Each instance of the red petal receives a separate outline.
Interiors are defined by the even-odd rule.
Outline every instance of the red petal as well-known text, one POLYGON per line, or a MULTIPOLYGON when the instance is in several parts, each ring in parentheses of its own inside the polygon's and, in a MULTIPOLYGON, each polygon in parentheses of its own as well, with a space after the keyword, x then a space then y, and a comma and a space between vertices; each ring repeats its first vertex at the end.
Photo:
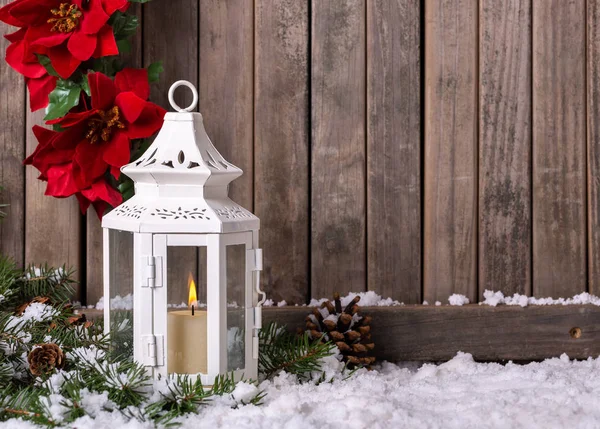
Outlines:
POLYGON ((113 132, 112 138, 109 142, 105 143, 106 145, 103 155, 103 159, 108 165, 119 168, 128 163, 130 159, 130 141, 124 132, 113 132))
POLYGON ((142 113, 135 122, 128 124, 126 131, 127 136, 131 139, 146 138, 151 136, 158 131, 159 131, 163 124, 163 119, 166 111, 160 107, 150 102, 146 102, 146 105, 142 113))
POLYGON ((6 52, 6 62, 19 73, 30 78, 38 78, 43 76, 47 73, 44 67, 37 62, 29 62, 25 60, 26 56, 25 50, 26 44, 23 40, 9 45, 6 52))
POLYGON ((67 46, 57 46, 59 47, 50 48, 47 53, 52 65, 56 71, 61 77, 65 79, 69 78, 81 63, 81 61, 72 56, 66 47, 67 46))
POLYGON ((13 42, 11 43, 18 42, 24 40, 25 35, 27 31, 27 29, 26 28, 22 28, 13 33, 7 34, 4 36, 8 41, 13 42))
POLYGON ((102 0, 102 2, 104 9, 108 15, 111 15, 117 10, 124 12, 128 9, 130 5, 129 1, 125 0, 102 0))
POLYGON ((70 53, 76 58, 82 61, 86 61, 92 56, 96 49, 97 43, 97 38, 95 35, 91 35, 85 34, 81 31, 75 31, 72 35, 68 42, 67 46, 70 53))
POLYGON ((121 174, 120 167, 116 167, 112 166, 110 168, 110 172, 113 177, 118 180, 121 174))
POLYGON ((93 109, 107 110, 113 107, 117 91, 113 81, 105 75, 99 72, 89 73, 88 78, 91 93, 92 105, 93 109))
POLYGON ((97 179, 103 175, 106 171, 107 165, 102 159, 102 154, 103 150, 101 147, 104 143, 99 142, 95 144, 92 144, 86 141, 82 141, 77 147, 74 159, 74 168, 75 178, 80 188, 88 188, 97 179))
POLYGON ((148 102, 145 101, 132 92, 122 92, 115 98, 115 103, 119 108, 128 123, 133 123, 138 119, 142 112, 148 102))
POLYGON ((93 55, 94 58, 99 58, 103 57, 108 56, 118 55, 119 53, 112 29, 109 25, 105 25, 100 31, 97 35, 97 46, 95 51, 93 55))
POLYGON ((34 26, 38 26, 46 22, 48 18, 49 13, 39 13, 42 11, 50 11, 51 9, 59 7, 62 0, 23 0, 18 2, 18 4, 14 4, 10 11, 10 15, 15 19, 27 25, 34 26))
POLYGON ((87 198, 80 193, 77 193, 76 195, 82 214, 85 214, 89 207, 91 203, 87 198))
POLYGON ((43 77, 35 79, 27 79, 27 85, 30 95, 30 108, 32 112, 46 107, 49 102, 49 94, 55 89, 56 85, 57 77, 47 75, 43 77))
POLYGON ((11 10, 20 3, 25 0, 17 0, 13 2, 6 5, 0 9, 0 20, 10 25, 21 27, 25 26, 27 24, 13 17, 11 13, 11 10))
POLYGON ((87 34, 93 34, 98 33, 101 28, 105 25, 109 18, 109 14, 104 11, 101 0, 91 0, 89 3, 87 8, 84 12, 82 20, 80 26, 81 31, 87 34))
POLYGON ((106 182, 104 179, 96 181, 90 188, 81 191, 82 195, 89 199, 90 201, 95 202, 103 201, 114 207, 118 206, 122 201, 122 197, 120 193, 106 182))
POLYGON ((66 128, 64 131, 57 133, 56 137, 52 140, 52 145, 55 149, 68 150, 74 149, 82 142, 88 143, 84 136, 85 136, 86 128, 85 124, 78 124, 70 128, 66 128))
POLYGON ((115 84, 120 92, 132 91, 134 93, 143 100, 148 100, 150 93, 150 88, 148 80, 148 73, 146 69, 140 69, 126 68, 116 74, 115 79, 115 84))
POLYGON ((45 194, 48 195, 61 198, 68 197, 74 194, 78 191, 73 175, 73 165, 69 163, 51 167, 47 172, 48 183, 45 194))
POLYGON ((81 123, 86 120, 91 116, 96 115, 96 110, 90 110, 82 112, 69 113, 64 117, 46 121, 46 124, 50 125, 59 124, 64 128, 68 128, 81 123))
POLYGON ((72 33, 63 33, 59 31, 50 31, 54 24, 46 23, 40 26, 29 27, 25 36, 25 40, 32 46, 37 46, 52 47, 60 45, 70 37, 72 33))
POLYGON ((23 162, 24 165, 33 165, 35 166, 34 161, 35 157, 45 148, 50 144, 56 133, 53 131, 35 124, 32 129, 32 130, 38 142, 38 144, 35 149, 33 153, 26 158, 23 162))

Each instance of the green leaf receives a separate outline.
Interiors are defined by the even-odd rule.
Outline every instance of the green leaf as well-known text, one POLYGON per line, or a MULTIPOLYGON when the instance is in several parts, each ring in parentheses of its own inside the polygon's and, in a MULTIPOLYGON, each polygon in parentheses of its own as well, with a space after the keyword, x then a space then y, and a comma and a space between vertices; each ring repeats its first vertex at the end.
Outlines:
POLYGON ((161 61, 150 64, 148 67, 148 79, 150 83, 158 82, 159 80, 159 76, 164 70, 163 66, 161 61))
POLYGON ((121 39, 117 41, 117 45, 119 53, 122 54, 126 53, 130 53, 132 48, 131 42, 127 39, 121 39))
POLYGON ((91 91, 89 85, 88 76, 86 75, 85 74, 82 78, 81 87, 85 92, 87 95, 91 97, 91 91))
POLYGON ((110 77, 114 77, 116 73, 122 69, 122 65, 117 58, 113 57, 104 57, 96 59, 95 58, 92 68, 95 71, 100 72, 110 77))
POLYGON ((46 70, 48 74, 52 76, 59 77, 58 73, 57 73, 52 65, 50 60, 47 56, 39 54, 36 54, 37 58, 39 62, 46 70))
POLYGON ((121 12, 115 12, 111 17, 108 23, 112 26, 114 35, 117 40, 126 38, 135 34, 139 25, 139 20, 137 16, 123 13, 121 12))
POLYGON ((46 121, 63 117, 74 107, 79 104, 79 99, 82 88, 81 85, 69 80, 64 80, 60 79, 57 81, 56 88, 49 94, 49 104, 47 108, 47 113, 44 119, 46 121))

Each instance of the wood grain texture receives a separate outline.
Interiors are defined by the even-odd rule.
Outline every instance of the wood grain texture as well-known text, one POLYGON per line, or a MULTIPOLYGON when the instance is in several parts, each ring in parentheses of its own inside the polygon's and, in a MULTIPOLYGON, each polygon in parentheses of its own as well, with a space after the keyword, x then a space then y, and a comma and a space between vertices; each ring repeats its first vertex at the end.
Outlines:
POLYGON ((368 288, 383 296, 414 304, 422 302, 421 288, 421 176, 420 17, 420 2, 416 0, 377 0, 367 2, 367 164, 367 186, 368 288))
MULTIPOLYGON (((82 263, 81 234, 83 219, 76 198, 60 199, 44 195, 47 183, 37 179, 39 171, 30 165, 26 167, 26 176, 25 205, 26 209, 25 226, 25 262, 40 266, 45 263, 55 267, 65 266, 75 270, 74 278, 79 281, 82 263)), ((26 154, 31 154, 34 150, 38 143, 31 130, 34 125, 43 125, 44 110, 31 113, 27 105, 26 122, 26 154)), ((76 286, 75 300, 79 300, 81 296, 80 288, 76 286)))
MULTIPOLYGON (((592 305, 571 305, 531 306, 523 308, 518 306, 504 306, 492 307, 484 305, 448 306, 409 306, 399 307, 361 307, 361 313, 372 316, 372 337, 376 346, 374 352, 379 359, 393 362, 408 361, 444 361, 452 359, 459 351, 472 354, 475 359, 481 361, 502 361, 506 360, 527 361, 558 357, 564 352, 572 359, 586 359, 600 354, 600 307, 592 305), (571 337, 569 331, 575 327, 581 328, 581 337, 577 339, 571 337)), ((287 327, 292 333, 305 324, 304 320, 309 311, 306 307, 284 307, 280 308, 266 307, 263 311, 263 327, 275 322, 287 327)), ((101 310, 84 310, 86 315, 91 321, 102 317, 101 310)))
MULTIPOLYGON (((204 0, 200 2, 199 19, 200 38, 199 43, 199 64, 200 70, 199 107, 203 117, 206 131, 217 149, 226 159, 243 170, 244 174, 229 185, 229 194, 231 199, 249 210, 253 210, 253 108, 253 79, 254 13, 253 2, 226 2, 219 0, 204 0)), ((243 284, 235 280, 243 278, 244 264, 228 264, 228 287, 235 289, 231 296, 238 296, 243 290, 243 284)), ((239 248, 233 248, 233 261, 243 260, 239 248)))
POLYGON ((425 152, 424 258, 424 298, 429 301, 445 301, 452 293, 461 293, 474 301, 477 294, 476 264, 477 240, 477 91, 478 87, 477 64, 478 1, 474 0, 433 0, 425 3, 425 152))
MULTIPOLYGON (((84 286, 86 289, 85 300, 88 305, 95 305, 103 295, 103 256, 102 252, 103 246, 103 237, 101 223, 92 208, 86 216, 86 253, 85 257, 86 269, 86 282, 84 286)), ((140 24, 138 31, 131 39, 131 52, 120 55, 124 63, 128 67, 135 67, 137 68, 142 66, 142 24, 140 24)), ((116 235, 114 239, 119 241, 116 248, 124 254, 128 255, 133 251, 131 239, 123 240, 121 235, 116 235)), ((137 15, 141 23, 143 22, 142 11, 142 4, 133 4, 128 11, 128 13, 137 15)), ((115 267, 115 269, 128 272, 128 267, 124 266, 131 263, 130 258, 117 259, 117 263, 124 264, 123 268, 115 267)))
POLYGON ((492 0, 481 0, 480 5, 480 60, 479 81, 480 88, 479 137, 479 291, 480 297, 486 289, 501 291, 506 294, 531 294, 531 244, 532 238, 531 221, 531 1, 515 0, 496 1, 492 0))
MULTIPOLYGON (((168 101, 168 90, 173 83, 178 80, 187 80, 191 82, 198 88, 199 84, 198 72, 199 68, 199 48, 198 29, 199 17, 197 0, 170 0, 153 2, 145 5, 143 12, 144 37, 143 42, 143 58, 145 66, 157 61, 163 61, 164 70, 158 83, 151 86, 151 100, 169 111, 173 111, 168 101)), ((181 247, 169 249, 168 278, 172 286, 169 288, 168 297, 170 303, 181 302, 178 289, 186 289, 188 282, 188 274, 191 269, 193 275, 197 275, 198 255, 197 249, 188 247, 181 247)), ((191 91, 181 87, 175 94, 175 101, 179 106, 186 107, 192 102, 191 91)))
POLYGON ((264 250, 264 269, 261 276, 263 287, 269 297, 276 301, 285 300, 289 303, 303 304, 309 296, 309 244, 310 232, 309 171, 310 167, 309 144, 309 102, 308 98, 309 24, 308 3, 294 0, 256 0, 255 16, 255 211, 261 220, 261 246, 264 250))
POLYGON ((366 179, 365 175, 366 57, 365 23, 366 19, 365 0, 322 1, 312 0, 312 61, 311 88, 312 146, 312 212, 311 295, 316 298, 332 296, 334 292, 362 291, 366 289, 365 196, 366 179))
MULTIPOLYGON (((600 307, 591 305, 547 306, 531 306, 523 308, 516 306, 500 306, 496 307, 473 305, 461 306, 406 306, 401 308, 387 307, 363 307, 361 313, 372 315, 372 337, 375 344, 375 354, 381 359, 392 361, 443 361, 452 359, 459 351, 472 354, 474 359, 484 361, 521 360, 526 361, 557 357, 566 352, 571 359, 583 359, 600 354, 600 307), (580 327, 582 335, 577 339, 572 338, 569 332, 573 327, 580 327)), ((270 321, 276 321, 287 326, 293 332, 302 326, 307 313, 307 309, 285 308, 266 308, 263 312, 263 326, 267 326, 270 321)))
MULTIPOLYGON (((24 120, 26 90, 23 78, 3 60, 0 66, 0 121, 2 125, 0 129, 0 185, 3 189, 0 193, 0 204, 9 204, 8 208, 0 208, 7 215, 0 223, 0 253, 13 259, 19 267, 24 265, 25 225, 24 189, 25 185, 25 172, 22 162, 25 156, 25 118, 24 120)), ((12 32, 16 29, 0 22, 0 32, 4 34, 12 32)), ((4 52, 10 43, 3 37, 0 41, 0 51, 4 52)), ((8 4, 9 0, 1 0, 0 7, 8 4)))
POLYGON ((533 233, 533 293, 537 296, 567 297, 586 290, 586 117, 585 50, 586 18, 585 1, 533 0, 533 233))
POLYGON ((600 294, 600 0, 588 0, 587 5, 587 133, 587 149, 588 173, 587 177, 588 221, 588 282, 589 292, 595 295, 600 294))

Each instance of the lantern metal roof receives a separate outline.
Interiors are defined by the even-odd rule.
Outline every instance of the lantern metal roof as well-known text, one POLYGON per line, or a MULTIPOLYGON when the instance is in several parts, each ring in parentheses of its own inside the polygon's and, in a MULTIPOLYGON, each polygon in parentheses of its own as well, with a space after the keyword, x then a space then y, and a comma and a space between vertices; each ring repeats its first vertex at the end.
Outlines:
POLYGON ((165 233, 222 233, 255 230, 259 229, 259 219, 250 212, 231 200, 228 195, 228 185, 243 174, 242 170, 224 159, 212 143, 205 130, 202 115, 194 111, 198 101, 197 89, 188 81, 178 81, 169 89, 169 101, 176 111, 165 114, 163 126, 153 143, 139 159, 121 168, 122 172, 135 182, 135 195, 103 217, 102 227, 134 232, 165 233), (183 85, 191 89, 194 97, 192 104, 183 110, 173 100, 174 89, 183 85))

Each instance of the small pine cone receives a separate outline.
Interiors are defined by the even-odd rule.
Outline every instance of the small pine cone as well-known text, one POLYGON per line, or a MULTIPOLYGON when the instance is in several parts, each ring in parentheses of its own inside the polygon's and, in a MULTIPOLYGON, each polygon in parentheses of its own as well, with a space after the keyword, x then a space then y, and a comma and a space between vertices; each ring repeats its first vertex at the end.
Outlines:
POLYGON ((360 316, 360 308, 357 304, 360 300, 359 296, 354 297, 346 306, 342 307, 340 296, 336 293, 333 301, 327 301, 321 304, 320 309, 313 308, 311 314, 305 318, 305 331, 310 333, 312 339, 320 338, 324 341, 333 341, 341 353, 343 361, 347 363, 350 368, 360 365, 369 367, 375 361, 375 357, 370 356, 375 346, 371 338, 371 316, 360 316))
POLYGON ((64 353, 58 345, 54 343, 46 343, 38 346, 31 351, 28 356, 28 361, 30 368, 30 372, 35 376, 40 376, 44 374, 50 374, 56 370, 54 369, 61 369, 64 367, 65 361, 64 353))

